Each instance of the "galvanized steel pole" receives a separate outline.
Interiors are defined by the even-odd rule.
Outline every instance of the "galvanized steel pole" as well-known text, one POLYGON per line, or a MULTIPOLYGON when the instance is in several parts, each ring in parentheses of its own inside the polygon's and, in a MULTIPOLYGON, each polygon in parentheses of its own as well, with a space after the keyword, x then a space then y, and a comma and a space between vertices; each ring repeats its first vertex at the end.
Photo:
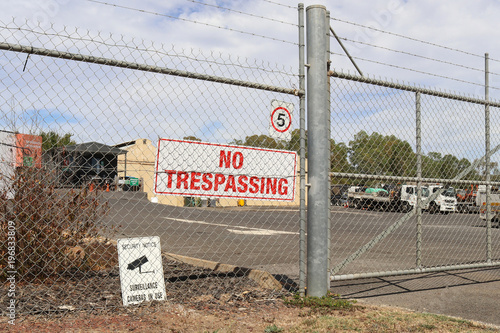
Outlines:
POLYGON ((416 96, 416 144, 417 166, 417 202, 416 213, 417 217, 416 236, 416 267, 421 269, 422 263, 422 257, 421 259, 422 251, 422 196, 422 161, 421 138, 421 93, 417 91, 416 96))
POLYGON ((328 197, 330 189, 329 172, 329 130, 328 126, 330 113, 328 106, 327 47, 327 30, 329 26, 326 20, 326 7, 319 5, 313 5, 306 8, 307 67, 307 87, 306 91, 307 101, 308 143, 308 178, 310 186, 308 192, 307 229, 307 295, 319 297, 326 295, 329 289, 328 268, 328 229, 329 201, 328 197))
MULTIPOLYGON (((328 149, 329 153, 328 164, 330 169, 332 164, 331 157, 331 118, 330 114, 331 106, 331 84, 329 76, 327 79, 327 106, 329 111, 328 114, 328 149)), ((331 209, 329 207, 328 211, 327 227, 328 233, 328 257, 327 280, 331 279, 329 271, 331 267, 331 209)), ((330 57, 330 32, 328 28, 325 34, 327 34, 326 38, 327 44, 326 42, 327 66, 327 73, 330 69, 331 62, 330 57)), ((330 207, 331 203, 331 178, 329 174, 329 185, 327 197, 328 202, 328 206, 330 207)), ((331 12, 327 11, 326 21, 327 23, 327 27, 330 27, 330 13, 331 12)))
MULTIPOLYGON (((491 194, 490 183, 491 179, 490 170, 490 158, 491 154, 490 147, 490 109, 489 104, 485 104, 485 180, 487 184, 486 187, 486 225, 486 256, 487 262, 491 262, 492 251, 491 242, 492 241, 491 234, 491 221, 492 217, 491 206, 491 194)), ((485 101, 488 102, 489 100, 489 55, 487 52, 485 55, 485 101)))
MULTIPOLYGON (((306 283, 306 192, 305 188, 306 182, 306 130, 305 95, 301 95, 299 103, 300 115, 300 217, 299 240, 299 292, 301 296, 304 296, 306 283)), ((305 91, 305 55, 304 51, 305 47, 305 39, 304 35, 305 31, 304 20, 304 4, 300 3, 298 7, 299 37, 299 89, 305 91)))

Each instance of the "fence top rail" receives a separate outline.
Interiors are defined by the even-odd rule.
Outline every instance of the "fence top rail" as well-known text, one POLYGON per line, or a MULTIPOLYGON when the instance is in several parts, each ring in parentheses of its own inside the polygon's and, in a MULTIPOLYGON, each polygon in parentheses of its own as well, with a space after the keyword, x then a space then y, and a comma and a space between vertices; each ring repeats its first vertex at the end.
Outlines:
POLYGON ((485 185, 500 186, 500 182, 496 181, 474 180, 470 180, 437 178, 423 178, 404 176, 390 176, 384 175, 362 174, 349 173, 335 172, 330 172, 330 177, 352 179, 371 180, 388 181, 405 182, 409 182, 436 183, 445 184, 474 185, 485 185))
POLYGON ((417 87, 409 85, 372 78, 336 71, 331 69, 328 73, 329 76, 338 78, 386 87, 391 88, 423 94, 433 96, 440 97, 460 101, 473 103, 483 105, 487 105, 495 107, 500 107, 500 102, 488 101, 483 99, 449 93, 430 89, 426 88, 417 87))
POLYGON ((235 85, 250 88, 300 96, 306 94, 303 90, 273 86, 259 83, 245 81, 205 74, 201 74, 182 70, 178 70, 164 67, 142 64, 112 59, 101 57, 97 57, 68 52, 9 43, 4 42, 0 42, 0 50, 4 50, 50 57, 83 62, 123 68, 157 73, 188 78, 201 80, 219 83, 235 85))

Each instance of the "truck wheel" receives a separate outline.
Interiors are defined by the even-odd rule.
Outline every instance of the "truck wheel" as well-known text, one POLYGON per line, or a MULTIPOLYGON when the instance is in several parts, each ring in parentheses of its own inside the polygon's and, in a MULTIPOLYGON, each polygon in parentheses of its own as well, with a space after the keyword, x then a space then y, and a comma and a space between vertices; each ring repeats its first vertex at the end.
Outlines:
POLYGON ((355 209, 360 209, 361 207, 359 199, 355 199, 353 203, 355 209))
POLYGON ((412 206, 407 202, 406 201, 403 205, 402 209, 404 213, 407 213, 411 211, 412 210, 412 206))
POLYGON ((429 211, 431 214, 435 214, 439 212, 439 208, 436 203, 433 202, 430 204, 429 211))

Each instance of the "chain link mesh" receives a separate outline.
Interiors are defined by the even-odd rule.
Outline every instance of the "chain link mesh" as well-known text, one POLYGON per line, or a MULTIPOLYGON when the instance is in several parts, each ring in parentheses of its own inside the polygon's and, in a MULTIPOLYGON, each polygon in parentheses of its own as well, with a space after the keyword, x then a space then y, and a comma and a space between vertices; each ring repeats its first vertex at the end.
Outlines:
MULTIPOLYGON (((492 229, 487 237, 487 222, 478 215, 483 202, 475 199, 485 179, 485 162, 479 163, 462 177, 457 179, 458 175, 485 156, 485 106, 476 104, 422 94, 417 98, 416 93, 388 87, 398 85, 390 82, 383 86, 338 79, 332 79, 331 99, 332 107, 332 202, 335 206, 332 212, 331 268, 334 273, 340 275, 397 274, 405 271, 471 265, 498 261, 500 254, 498 228, 492 229), (422 190, 422 214, 416 214, 417 183, 420 179, 422 190), (434 201, 425 204, 425 199, 439 188, 452 186, 434 201), (417 146, 421 149, 421 167, 418 169, 417 146), (413 194, 413 203, 404 198, 405 194, 413 194), (467 198, 456 194, 470 193, 467 198), (407 214, 411 214, 407 220, 403 220, 407 214)), ((498 181, 498 156, 493 154, 491 158, 492 181, 498 181)), ((494 129, 499 117, 491 116, 490 127, 494 129)), ((496 134, 492 132, 491 143, 499 142, 496 134)))
MULTIPOLYGON (((228 192, 250 187, 250 177, 262 179, 255 191, 273 192, 273 169, 285 164, 280 153, 299 151, 299 98, 296 94, 300 79, 293 69, 274 64, 197 50, 183 50, 135 39, 72 29, 31 27, 29 23, 0 23, 4 43, 26 46, 23 52, 0 50, 1 78, 0 95, 1 208, 2 220, 2 279, 7 281, 1 304, 9 304, 10 277, 14 279, 18 315, 88 310, 98 313, 122 307, 117 243, 131 238, 152 237, 147 243, 161 244, 161 265, 147 266, 154 259, 132 254, 124 259, 130 270, 146 272, 163 269, 167 299, 186 302, 196 294, 195 302, 206 302, 205 294, 226 301, 250 278, 257 288, 297 288, 299 256, 299 212, 298 157, 294 172, 283 175, 294 194, 292 200, 263 200, 235 195, 159 195, 157 176, 160 163, 159 141, 168 139, 206 148, 217 146, 227 155, 216 155, 216 161, 238 170, 240 164, 226 153, 253 147, 272 153, 267 160, 256 160, 267 173, 243 173, 247 180, 229 185, 230 171, 219 173, 228 192), (293 104, 291 140, 272 139, 269 130, 273 100, 293 104), (119 61, 130 66, 109 66, 81 60, 80 55, 119 61), (51 57, 33 53, 37 47, 53 52, 51 57), (159 74, 157 68, 177 70, 169 74, 159 74), (72 57, 62 57, 62 52, 70 52, 72 57)), ((499 261, 500 253, 498 228, 488 228, 472 195, 485 182, 485 162, 472 165, 484 156, 484 105, 426 95, 384 86, 331 78, 331 170, 332 174, 330 263, 332 275, 397 273, 406 270, 480 264, 499 261), (415 201, 418 181, 422 179, 422 200, 440 186, 453 186, 439 196, 439 207, 424 202, 421 215, 415 201), (453 178, 473 166, 460 181, 453 178), (378 193, 366 200, 367 188, 378 193), (457 202, 457 192, 468 198, 457 202), (420 169, 417 149, 422 149, 420 169), (420 107, 420 118, 417 122, 417 103, 420 107), (403 193, 414 196, 403 200, 403 193)), ((178 172, 172 185, 188 191, 207 183, 194 167, 193 154, 203 154, 203 148, 179 152, 177 160, 191 177, 183 180, 178 172)), ((493 154, 491 166, 492 181, 498 181, 498 157, 493 154)), ((492 116, 490 128, 498 128, 498 117, 492 116)), ((134 283, 132 289, 148 288, 149 284, 134 283)), ((498 133, 492 131, 491 142, 499 142, 498 133)))
MULTIPOLYGON (((241 199, 237 195, 206 197, 181 195, 167 196, 154 193, 159 139, 172 139, 195 143, 201 142, 226 148, 248 146, 274 152, 265 163, 280 165, 279 150, 298 151, 298 96, 231 84, 231 78, 256 84, 277 86, 292 90, 298 86, 298 75, 283 66, 197 50, 181 50, 140 40, 75 30, 51 28, 43 30, 12 22, 0 25, 6 43, 105 58, 136 64, 164 67, 186 72, 183 77, 102 65, 66 59, 0 50, 2 66, 1 105, 3 168, 2 230, 12 230, 12 262, 9 258, 9 232, 2 235, 2 280, 14 276, 18 286, 16 290, 17 314, 59 313, 75 310, 106 311, 122 305, 116 241, 130 238, 159 236, 167 299, 181 301, 193 301, 192 294, 218 297, 237 294, 239 285, 282 289, 270 274, 298 275, 298 189, 296 173, 287 174, 291 191, 297 190, 291 201, 241 199), (275 140, 269 136, 271 104, 274 99, 296 105, 290 128, 294 130, 291 141, 275 140), (190 72, 220 77, 224 83, 188 78, 190 72)), ((131 270, 148 273, 162 268, 148 264, 154 259, 130 255, 124 257, 131 270)), ((132 289, 147 289, 153 285, 126 280, 132 289)), ((8 304, 9 298, 6 293, 1 304, 8 304)), ((127 301, 142 301, 141 297, 132 297, 127 301)), ((181 153, 180 158, 190 159, 189 154, 181 153)))

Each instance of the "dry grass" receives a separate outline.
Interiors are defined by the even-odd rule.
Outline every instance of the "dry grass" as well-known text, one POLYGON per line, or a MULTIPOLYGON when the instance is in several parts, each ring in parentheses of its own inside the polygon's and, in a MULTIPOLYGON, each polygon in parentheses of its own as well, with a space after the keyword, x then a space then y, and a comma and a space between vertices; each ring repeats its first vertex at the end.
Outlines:
POLYGON ((304 332, 437 332, 500 332, 499 328, 465 320, 438 315, 411 312, 389 307, 380 307, 358 304, 349 309, 333 309, 320 311, 316 308, 301 308, 288 306, 281 300, 260 306, 255 303, 246 305, 239 303, 237 307, 222 309, 195 309, 167 302, 149 306, 129 307, 127 312, 115 315, 93 315, 78 313, 58 318, 44 319, 40 317, 25 318, 11 327, 2 320, 0 324, 0 331, 13 332, 30 332, 34 333, 55 332, 146 332, 150 333, 169 332, 216 332, 221 333, 238 332, 263 332, 267 333, 304 332))

